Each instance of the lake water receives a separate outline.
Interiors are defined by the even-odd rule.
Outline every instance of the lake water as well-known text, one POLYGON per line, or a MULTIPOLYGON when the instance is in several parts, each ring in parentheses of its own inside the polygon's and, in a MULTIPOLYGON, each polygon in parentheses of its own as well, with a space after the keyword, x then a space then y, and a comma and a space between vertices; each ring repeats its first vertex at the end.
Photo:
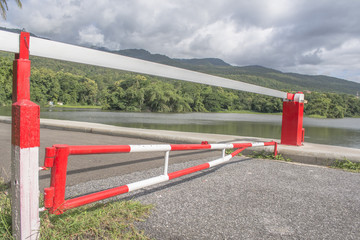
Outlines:
MULTIPOLYGON (((133 113, 104 111, 97 109, 92 110, 86 109, 77 109, 41 108, 41 118, 46 118, 101 123, 119 126, 139 128, 171 130, 189 132, 195 132, 212 133, 280 139, 281 133, 281 115, 246 114, 228 113, 160 113, 133 113)), ((305 138, 305 142, 318 143, 356 148, 360 148, 360 119, 356 118, 332 119, 324 119, 304 118, 305 138)), ((0 115, 10 115, 10 108, 0 108, 0 115)))

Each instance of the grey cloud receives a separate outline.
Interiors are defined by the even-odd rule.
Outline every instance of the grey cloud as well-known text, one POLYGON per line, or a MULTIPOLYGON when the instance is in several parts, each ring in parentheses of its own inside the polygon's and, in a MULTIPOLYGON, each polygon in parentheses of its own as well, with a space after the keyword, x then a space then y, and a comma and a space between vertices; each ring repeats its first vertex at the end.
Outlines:
POLYGON ((320 56, 319 55, 322 51, 319 49, 318 49, 314 51, 315 52, 304 54, 306 55, 302 55, 298 61, 301 64, 307 64, 316 65, 321 63, 322 61, 320 56))
POLYGON ((93 42, 104 45, 110 48, 143 48, 152 52, 164 54, 174 57, 218 57, 235 65, 250 65, 254 64, 284 70, 299 70, 315 73, 317 68, 338 68, 337 72, 342 72, 341 68, 352 68, 354 75, 350 76, 350 80, 358 80, 360 75, 359 71, 360 63, 354 63, 354 54, 342 53, 342 49, 345 43, 353 39, 360 39, 360 26, 359 21, 360 1, 310 0, 295 0, 291 1, 281 0, 266 1, 258 0, 249 1, 229 0, 220 1, 210 0, 193 1, 189 0, 180 1, 112 0, 94 1, 96 0, 56 1, 29 0, 23 3, 23 10, 12 7, 8 14, 8 25, 26 29, 37 34, 57 40, 76 44, 85 43, 81 37, 94 36, 93 42), (97 30, 93 34, 83 35, 90 26, 97 30), (343 62, 352 62, 351 66, 345 66, 343 62), (334 55, 342 55, 341 60, 336 59, 334 55), (315 49, 324 49, 323 55, 315 49))

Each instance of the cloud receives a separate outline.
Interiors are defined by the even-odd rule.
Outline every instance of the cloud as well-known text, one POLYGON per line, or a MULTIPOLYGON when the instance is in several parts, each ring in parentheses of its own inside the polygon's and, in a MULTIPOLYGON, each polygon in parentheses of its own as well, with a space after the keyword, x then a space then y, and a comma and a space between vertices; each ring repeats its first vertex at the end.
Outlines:
POLYGON ((83 29, 80 29, 78 34, 79 36, 79 40, 77 41, 81 44, 83 44, 93 46, 103 46, 105 42, 104 41, 104 36, 100 31, 100 29, 99 29, 93 25, 89 25, 83 29))
POLYGON ((350 80, 359 81, 360 77, 359 49, 360 29, 358 25, 358 15, 360 8, 360 1, 311 0, 277 0, 269 1, 255 0, 251 1, 241 0, 200 0, 196 1, 186 0, 180 1, 158 0, 104 0, 100 1, 90 0, 23 0, 23 9, 18 9, 13 1, 9 1, 8 21, 2 25, 23 28, 36 34, 56 40, 76 44, 103 46, 113 49, 142 48, 155 53, 165 54, 171 57, 184 58, 218 57, 234 65, 261 65, 285 71, 294 71, 306 74, 316 74, 329 73, 336 77, 345 77, 350 80))

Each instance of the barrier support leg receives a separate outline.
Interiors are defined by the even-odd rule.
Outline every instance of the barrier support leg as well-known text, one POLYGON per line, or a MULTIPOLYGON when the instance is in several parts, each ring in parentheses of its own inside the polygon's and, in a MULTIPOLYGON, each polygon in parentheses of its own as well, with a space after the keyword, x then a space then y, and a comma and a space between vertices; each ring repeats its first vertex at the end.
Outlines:
POLYGON ((51 170, 51 178, 50 189, 54 192, 54 196, 52 202, 52 206, 49 210, 50 213, 58 215, 62 213, 61 207, 65 202, 65 193, 66 181, 67 165, 69 153, 69 145, 54 145, 55 149, 55 157, 53 166, 51 170))
POLYGON ((293 100, 287 100, 289 99, 284 100, 283 105, 282 125, 281 136, 281 144, 288 145, 293 145, 298 146, 302 145, 303 125, 303 120, 304 98, 304 94, 300 92, 294 95, 293 100))
POLYGON ((165 154, 164 170, 164 175, 167 175, 168 173, 168 169, 169 155, 170 151, 166 151, 165 154))
POLYGON ((274 157, 276 158, 278 153, 277 148, 277 142, 275 142, 274 145, 274 157))
POLYGON ((13 93, 12 116, 12 133, 11 142, 12 146, 11 173, 11 185, 12 197, 11 201, 12 213, 12 230, 14 239, 27 239, 34 240, 39 238, 39 230, 40 226, 39 213, 39 182, 38 184, 40 133, 40 107, 34 103, 30 101, 30 72, 29 49, 29 42, 30 34, 22 32, 20 35, 20 53, 15 55, 15 59, 13 65, 13 93))

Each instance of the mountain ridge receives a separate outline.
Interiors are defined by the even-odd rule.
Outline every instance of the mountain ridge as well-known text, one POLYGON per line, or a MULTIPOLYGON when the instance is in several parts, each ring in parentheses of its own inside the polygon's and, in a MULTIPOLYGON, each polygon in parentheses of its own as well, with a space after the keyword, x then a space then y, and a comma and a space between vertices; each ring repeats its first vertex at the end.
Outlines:
POLYGON ((318 91, 344 93, 355 95, 360 89, 360 83, 334 77, 323 75, 311 75, 287 72, 287 73, 274 69, 258 65, 242 66, 233 66, 218 58, 184 59, 171 58, 165 55, 157 54, 153 54, 143 49, 125 49, 127 50, 113 51, 107 50, 110 52, 126 56, 154 62, 192 70, 220 76, 249 83, 277 89, 283 89, 299 91, 318 91))

